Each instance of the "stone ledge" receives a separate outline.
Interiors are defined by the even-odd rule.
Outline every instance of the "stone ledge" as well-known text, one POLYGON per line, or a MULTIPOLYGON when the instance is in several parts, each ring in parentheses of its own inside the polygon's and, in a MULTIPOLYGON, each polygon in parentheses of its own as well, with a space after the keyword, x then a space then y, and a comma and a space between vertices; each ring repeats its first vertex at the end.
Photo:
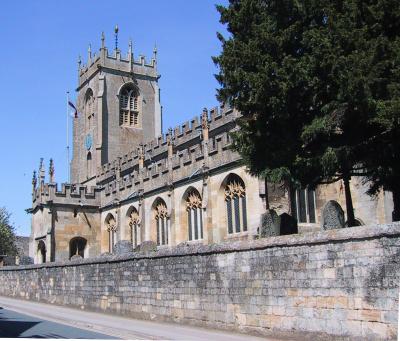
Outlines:
POLYGON ((248 241, 238 241, 226 243, 206 245, 196 244, 166 248, 163 248, 155 252, 151 252, 146 254, 135 252, 122 255, 114 255, 75 260, 64 262, 53 262, 49 263, 19 266, 9 266, 0 268, 0 271, 21 271, 42 268, 64 267, 77 266, 91 264, 118 263, 131 260, 150 259, 187 256, 249 251, 256 250, 273 248, 292 247, 317 244, 327 244, 331 243, 372 239, 379 239, 385 237, 393 237, 400 236, 400 222, 385 224, 378 224, 371 226, 362 226, 333 230, 281 236, 271 237, 248 241))

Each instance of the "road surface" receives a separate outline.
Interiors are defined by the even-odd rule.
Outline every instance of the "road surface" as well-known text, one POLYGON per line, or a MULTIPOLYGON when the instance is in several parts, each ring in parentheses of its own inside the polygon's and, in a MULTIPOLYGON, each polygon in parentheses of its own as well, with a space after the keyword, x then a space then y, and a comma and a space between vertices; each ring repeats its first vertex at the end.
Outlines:
MULTIPOLYGON (((280 341, 274 338, 260 338, 255 336, 177 324, 132 319, 118 316, 91 312, 53 305, 21 300, 0 296, 0 312, 5 311, 4 316, 0 315, 0 338, 3 329, 12 330, 21 337, 29 337, 28 334, 43 335, 39 337, 52 338, 62 337, 73 338, 129 339, 198 340, 239 341, 256 341, 260 340, 273 341, 280 341), (64 332, 68 332, 67 336, 62 336, 64 332)), ((19 337, 10 335, 7 337, 19 337)))
POLYGON ((115 337, 82 329, 77 328, 62 324, 48 321, 23 314, 17 313, 11 310, 0 308, 0 338, 50 338, 54 339, 63 338, 86 339, 116 339, 115 337))

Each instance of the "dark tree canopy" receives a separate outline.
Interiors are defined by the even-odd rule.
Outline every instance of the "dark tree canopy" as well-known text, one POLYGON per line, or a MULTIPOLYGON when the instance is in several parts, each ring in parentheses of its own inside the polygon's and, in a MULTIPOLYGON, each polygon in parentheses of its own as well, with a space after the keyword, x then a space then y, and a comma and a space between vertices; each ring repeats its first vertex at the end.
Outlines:
POLYGON ((239 124, 241 129, 234 136, 234 147, 241 154, 251 173, 257 175, 266 175, 269 180, 276 181, 287 179, 314 186, 318 184, 343 179, 345 184, 348 217, 350 226, 354 222, 349 183, 351 176, 367 176, 372 182, 371 193, 382 187, 394 190, 394 185, 388 186, 388 180, 392 177, 394 183, 399 181, 394 171, 399 148, 393 140, 398 134, 394 122, 399 122, 399 46, 400 2, 393 0, 354 0, 344 1, 312 0, 306 1, 284 0, 271 1, 253 0, 232 0, 227 8, 218 5, 222 23, 226 24, 231 36, 227 39, 219 35, 223 48, 221 55, 213 60, 221 67, 217 78, 222 86, 218 93, 221 100, 229 101, 244 115, 239 124), (381 160, 371 157, 371 150, 380 148, 386 144, 393 147, 381 160))
POLYGON ((311 101, 312 95, 307 84, 309 62, 305 56, 302 41, 306 19, 301 11, 289 2, 231 1, 229 8, 217 7, 221 14, 221 22, 227 24, 231 37, 227 40, 219 36, 223 44, 223 54, 213 59, 220 66, 220 74, 216 76, 222 86, 218 93, 221 100, 231 102, 243 115, 243 119, 239 122, 241 129, 234 137, 234 146, 239 151, 252 174, 257 175, 268 174, 269 179, 277 182, 286 178, 289 174, 289 166, 294 163, 296 156, 300 151, 302 144, 300 137, 302 125, 311 119, 309 108, 305 103, 311 101))
POLYGON ((10 214, 4 207, 0 209, 0 255, 7 255, 12 256, 17 254, 17 250, 16 246, 15 241, 16 240, 13 226, 10 222, 10 214))

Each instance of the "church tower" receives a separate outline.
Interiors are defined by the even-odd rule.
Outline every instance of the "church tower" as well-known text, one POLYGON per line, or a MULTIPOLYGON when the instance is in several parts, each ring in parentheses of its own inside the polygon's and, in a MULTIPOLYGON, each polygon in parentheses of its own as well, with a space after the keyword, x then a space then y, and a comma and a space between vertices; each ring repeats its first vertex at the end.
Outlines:
POLYGON ((105 45, 104 33, 102 34, 100 50, 98 54, 93 54, 89 45, 87 65, 82 65, 80 58, 78 64, 77 108, 79 113, 78 118, 74 118, 73 129, 73 158, 71 164, 71 182, 95 185, 96 173, 100 166, 114 159, 135 149, 138 145, 161 135, 161 109, 158 80, 160 77, 157 72, 157 52, 155 48, 150 63, 146 63, 144 55, 135 60, 131 40, 127 55, 123 56, 118 47, 118 27, 115 27, 115 45, 111 54, 105 45))

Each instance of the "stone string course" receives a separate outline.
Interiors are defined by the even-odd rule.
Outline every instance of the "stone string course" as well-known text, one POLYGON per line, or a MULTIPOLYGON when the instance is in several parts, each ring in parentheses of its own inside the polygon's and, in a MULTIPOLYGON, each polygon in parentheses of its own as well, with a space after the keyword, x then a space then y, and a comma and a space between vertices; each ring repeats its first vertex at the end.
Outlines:
POLYGON ((0 295, 129 316, 139 318, 183 323, 256 333, 264 335, 298 336, 307 339, 311 337, 315 339, 386 340, 395 340, 397 336, 398 302, 400 270, 400 224, 388 224, 278 237, 216 245, 192 245, 160 250, 145 254, 133 253, 121 256, 111 256, 60 263, 1 268, 0 273, 0 295))

